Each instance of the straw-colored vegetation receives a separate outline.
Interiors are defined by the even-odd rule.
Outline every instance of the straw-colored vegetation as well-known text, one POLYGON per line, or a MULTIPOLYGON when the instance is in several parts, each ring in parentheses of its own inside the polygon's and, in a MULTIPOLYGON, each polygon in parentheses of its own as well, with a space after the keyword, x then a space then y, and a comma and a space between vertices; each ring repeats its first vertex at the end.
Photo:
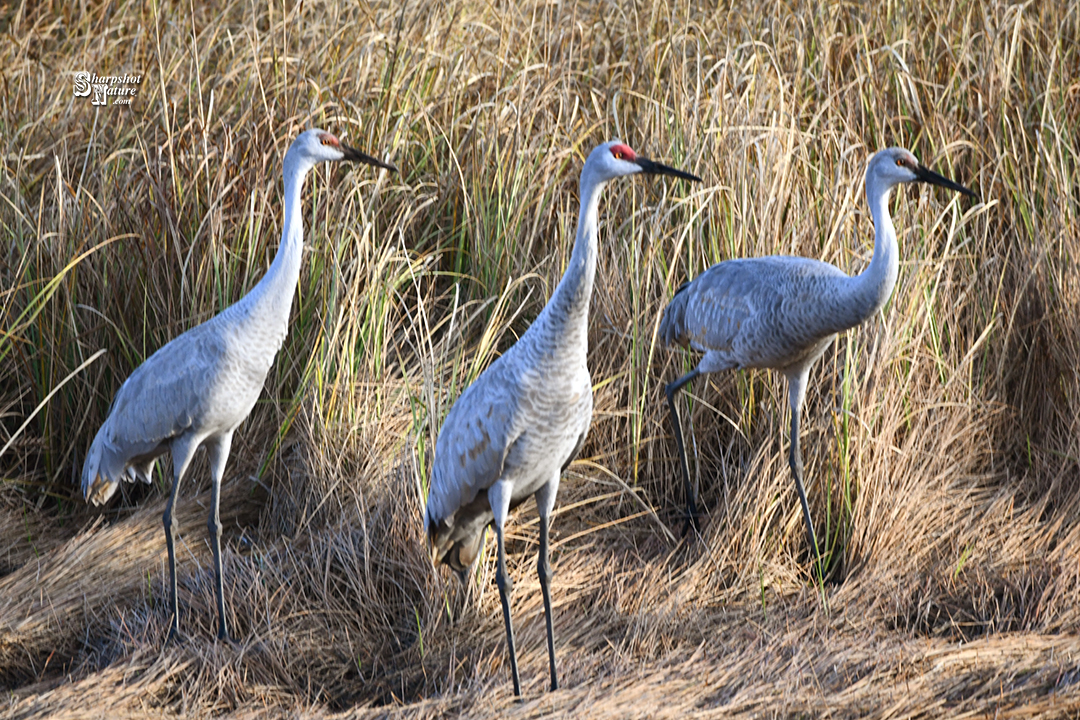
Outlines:
POLYGON ((147 3, 123 1, 0 5, 0 670, 9 717, 393 716, 738 717, 1029 717, 1080 714, 1080 155, 1080 9, 1071 2, 724 3, 605 2, 147 3), (531 502, 509 524, 525 703, 513 703, 490 550, 468 588, 430 564, 420 519, 436 431, 459 391, 528 325, 552 290, 568 257, 577 210, 577 172, 592 145, 617 135, 644 153, 701 175, 702 185, 627 180, 609 187, 602 202, 601 250, 589 341, 597 411, 586 448, 565 477, 553 532, 557 650, 563 690, 549 695, 531 502), (226 596, 236 645, 216 644, 205 516, 208 471, 201 455, 182 491, 181 600, 187 644, 160 650, 168 624, 161 511, 168 479, 129 488, 103 512, 84 507, 73 480, 118 384, 155 348, 239 298, 264 272, 281 236, 280 159, 298 130, 320 126, 399 165, 400 176, 359 168, 321 168, 309 179, 304 211, 308 248, 290 333, 253 415, 238 432, 225 484, 226 596), (821 592, 813 584, 800 511, 787 467, 783 379, 767 372, 730 373, 696 385, 685 418, 708 519, 700 540, 679 538, 683 495, 661 388, 694 361, 656 344, 658 315, 678 284, 720 259, 763 254, 804 254, 858 273, 870 259, 872 228, 861 194, 868 154, 891 143, 910 147, 928 165, 977 189, 979 204, 928 187, 902 189, 893 202, 902 253, 899 285, 881 316, 842 336, 815 369, 803 424, 809 495, 830 571, 821 592), (71 92, 75 70, 143 76, 131 105, 96 108, 71 92))

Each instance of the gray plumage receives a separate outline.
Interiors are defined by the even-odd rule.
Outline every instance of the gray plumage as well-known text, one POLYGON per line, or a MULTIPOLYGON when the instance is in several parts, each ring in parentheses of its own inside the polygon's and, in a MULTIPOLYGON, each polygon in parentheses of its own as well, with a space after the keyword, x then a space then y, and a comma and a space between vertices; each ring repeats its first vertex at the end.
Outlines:
POLYGON ((170 639, 179 633, 174 550, 175 525, 172 512, 182 477, 199 446, 208 450, 212 477, 212 499, 208 525, 214 557, 220 639, 227 638, 221 571, 219 505, 221 481, 234 432, 254 407, 272 363, 286 336, 293 295, 299 278, 303 243, 301 196, 305 175, 319 162, 349 160, 393 168, 339 142, 332 134, 313 129, 299 135, 284 157, 285 213, 282 242, 267 273, 247 295, 212 319, 185 332, 156 351, 133 372, 118 391, 108 415, 96 435, 86 456, 82 474, 83 498, 99 506, 110 499, 122 480, 149 482, 156 459, 168 451, 173 461, 173 485, 163 518, 170 565, 171 610, 170 639))
POLYGON ((503 608, 515 695, 521 695, 509 605, 512 582, 505 570, 504 525, 509 509, 535 495, 540 521, 539 575, 546 613, 551 689, 557 688, 549 586, 548 531, 561 474, 582 446, 592 417, 592 385, 586 362, 589 305, 596 266, 598 200, 603 186, 611 179, 637 173, 664 174, 696 180, 694 176, 637 156, 629 147, 616 141, 602 144, 591 153, 582 170, 580 182, 581 207, 575 243, 568 267, 549 302, 519 341, 489 367, 460 396, 448 414, 437 439, 423 526, 435 550, 435 559, 462 573, 473 563, 480 549, 487 525, 494 523, 498 548, 497 581, 503 608))
POLYGON ((841 270, 827 263, 801 257, 765 257, 750 259, 735 259, 714 265, 678 292, 666 309, 661 322, 660 335, 665 344, 687 346, 710 355, 709 362, 719 370, 731 368, 782 368, 818 357, 835 333, 862 321, 862 309, 854 307, 836 288, 839 278, 849 279, 841 270))
POLYGON ((812 552, 820 557, 802 481, 802 463, 798 438, 798 422, 810 367, 822 355, 838 333, 862 323, 881 309, 891 294, 898 274, 898 247, 887 203, 893 186, 914 181, 929 182, 972 195, 971 191, 924 168, 907 149, 892 148, 877 152, 866 167, 866 195, 875 224, 875 246, 872 261, 864 272, 852 278, 830 264, 807 258, 784 256, 729 260, 714 265, 692 281, 681 286, 663 313, 659 331, 664 344, 684 346, 705 353, 695 369, 667 386, 666 391, 678 447, 691 520, 697 519, 695 494, 690 483, 686 456, 674 397, 678 390, 700 374, 745 368, 770 368, 782 371, 788 379, 791 414, 791 452, 789 460, 804 514, 812 552))

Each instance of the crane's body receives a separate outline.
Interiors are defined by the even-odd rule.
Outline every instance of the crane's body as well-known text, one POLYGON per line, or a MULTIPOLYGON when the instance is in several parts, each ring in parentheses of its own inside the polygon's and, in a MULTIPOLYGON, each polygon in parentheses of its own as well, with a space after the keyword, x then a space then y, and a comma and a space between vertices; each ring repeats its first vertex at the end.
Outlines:
POLYGON ((788 379, 791 414, 791 452, 789 460, 803 510, 812 552, 820 557, 804 489, 798 425, 810 369, 839 333, 862 323, 882 308, 892 293, 898 274, 898 244, 887 204, 892 187, 919 179, 972 195, 971 191, 925 168, 907 150, 892 148, 876 153, 866 168, 866 193, 876 229, 873 259, 866 270, 853 278, 829 263, 801 257, 783 256, 728 260, 714 265, 692 281, 681 286, 663 313, 659 333, 665 344, 687 346, 705 354, 695 369, 667 386, 666 391, 678 446, 691 520, 697 516, 695 495, 690 478, 674 396, 678 390, 701 374, 744 368, 768 368, 782 371, 788 379))
MULTIPOLYGON (((131 374, 118 391, 109 414, 96 435, 84 465, 87 499, 99 505, 111 498, 121 480, 141 480, 149 484, 154 462, 178 441, 191 442, 196 449, 208 440, 225 441, 253 409, 272 363, 285 338, 288 317, 258 299, 266 294, 258 284, 248 295, 208 321, 189 330, 162 346, 131 374)), ((294 252, 296 269, 288 274, 298 278, 300 252, 294 252)), ((292 301, 292 292, 272 295, 292 301)), ((268 273, 261 282, 274 277, 268 273)))
POLYGON ((497 359, 460 397, 446 418, 436 445, 435 463, 426 519, 432 526, 453 513, 453 525, 447 525, 446 535, 438 534, 440 558, 460 573, 470 566, 478 553, 485 529, 495 517, 487 492, 496 481, 504 482, 509 492, 509 510, 542 490, 553 496, 558 486, 559 476, 580 449, 592 419, 591 379, 586 364, 584 346, 563 345, 567 352, 545 353, 535 339, 560 338, 562 327, 549 334, 535 333, 543 314, 508 352, 497 359), (456 479, 461 469, 472 471, 461 475, 461 482, 446 482, 444 478, 456 479), (456 462, 457 469, 445 467, 456 462))
POLYGON ((687 345, 707 356, 701 362, 710 372, 733 368, 786 368, 811 362, 821 355, 838 332, 862 322, 866 316, 848 300, 853 290, 852 279, 833 265, 808 258, 775 256, 725 261, 709 268, 693 282, 684 284, 670 303, 663 317, 661 335, 666 343, 687 345))
POLYGON ((220 556, 220 485, 235 429, 248 416, 262 390, 266 376, 287 333, 290 310, 301 267, 303 242, 301 198, 305 176, 317 162, 354 160, 394 169, 341 143, 334 136, 318 129, 301 133, 284 157, 285 201, 284 231, 279 249, 267 273, 248 294, 216 316, 173 339, 145 360, 122 385, 86 456, 82 476, 82 492, 87 501, 99 505, 109 500, 123 480, 149 482, 156 459, 170 451, 173 464, 173 485, 163 518, 169 557, 172 611, 170 638, 179 635, 175 564, 175 526, 172 513, 181 480, 198 447, 207 448, 212 476, 212 494, 209 527, 214 558, 220 638, 227 638, 220 556))
POLYGON ((438 562, 444 562, 463 575, 479 554, 486 527, 494 523, 498 548, 496 580, 500 591, 515 693, 521 695, 509 605, 512 583, 505 569, 504 526, 509 509, 535 495, 541 525, 538 569, 546 616, 551 688, 557 688, 549 583, 551 574, 548 552, 549 522, 562 472, 582 448, 592 417, 592 385, 587 365, 589 307, 596 267, 598 207, 601 190, 610 179, 641 172, 698 180, 693 176, 639 157, 627 146, 615 141, 599 145, 586 160, 580 179, 581 207, 574 248, 567 268, 548 304, 516 344, 493 363, 460 396, 448 414, 437 439, 424 524, 438 562))

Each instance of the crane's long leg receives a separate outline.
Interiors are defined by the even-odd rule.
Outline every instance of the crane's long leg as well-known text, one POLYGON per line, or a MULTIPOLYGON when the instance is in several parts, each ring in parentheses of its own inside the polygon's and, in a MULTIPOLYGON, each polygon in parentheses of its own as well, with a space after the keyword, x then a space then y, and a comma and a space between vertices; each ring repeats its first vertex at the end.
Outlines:
POLYGON ((212 547, 215 573, 215 584, 217 607, 219 618, 218 640, 229 640, 225 611, 220 541, 222 530, 219 514, 221 483, 224 471, 231 449, 232 432, 218 438, 216 442, 208 442, 207 446, 212 478, 212 490, 211 507, 207 524, 212 547))
POLYGON ((507 637, 508 654, 510 659, 513 683, 515 696, 520 697, 520 682, 510 610, 510 599, 514 583, 506 571, 506 556, 504 542, 504 527, 510 504, 512 489, 511 483, 501 479, 488 489, 488 497, 494 516, 498 555, 496 575, 496 581, 499 589, 507 637))
POLYGON ((685 385, 697 377, 700 373, 697 368, 666 386, 665 390, 669 406, 671 421, 674 429, 685 487, 688 507, 688 523, 684 530, 684 535, 690 523, 698 530, 698 517, 696 505, 696 494, 690 480, 687 457, 683 440, 680 421, 674 398, 677 392, 685 385))
POLYGON ((789 385, 789 400, 791 412, 791 434, 789 463, 792 471, 803 512, 808 534, 811 549, 814 555, 819 574, 822 572, 820 550, 817 542, 809 507, 803 483, 803 464, 799 441, 799 418, 804 398, 809 369, 808 367, 802 370, 788 375, 789 385))
POLYGON ((166 537, 170 576, 170 597, 172 618, 166 642, 183 640, 179 627, 179 614, 177 592, 175 548, 175 539, 177 524, 173 512, 181 481, 199 444, 195 438, 185 435, 173 441, 170 449, 173 463, 174 481, 163 515, 163 521, 166 537))
POLYGON ((552 692, 558 689, 553 632, 553 620, 550 593, 550 581, 552 577, 549 554, 549 519, 554 506, 560 478, 557 473, 553 480, 539 489, 535 495, 540 523, 539 549, 537 567, 545 610, 551 686, 552 692))

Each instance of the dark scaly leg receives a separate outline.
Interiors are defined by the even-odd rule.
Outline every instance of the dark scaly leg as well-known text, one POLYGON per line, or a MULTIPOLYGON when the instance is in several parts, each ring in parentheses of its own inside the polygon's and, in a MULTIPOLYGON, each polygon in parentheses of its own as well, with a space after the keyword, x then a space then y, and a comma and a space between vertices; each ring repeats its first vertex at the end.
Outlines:
POLYGON ((671 420, 676 438, 688 505, 688 520, 683 531, 684 536, 689 529, 691 522, 696 531, 700 529, 696 504, 696 494, 690 480, 687 456, 683 440, 680 421, 674 398, 677 392, 685 385, 694 379, 701 373, 696 369, 667 385, 665 389, 669 406, 671 420))
POLYGON ((194 439, 186 436, 174 441, 170 449, 172 456, 174 475, 173 485, 163 515, 163 521, 166 537, 170 577, 170 603, 172 615, 166 645, 171 641, 179 642, 183 640, 179 627, 179 615, 177 591, 175 541, 177 522, 173 513, 181 481, 198 446, 194 439))
POLYGON ((212 547, 215 573, 215 584, 217 607, 219 618, 218 640, 229 640, 225 611, 220 541, 222 530, 219 514, 221 483, 226 463, 230 452, 232 435, 230 433, 207 445, 212 477, 212 490, 211 507, 207 524, 212 547))
POLYGON ((510 599, 514 583, 506 571, 506 556, 504 542, 504 527, 509 508, 512 488, 506 480, 499 480, 488 491, 488 497, 494 516, 494 524, 496 533, 498 557, 497 561, 496 580, 499 590, 507 637, 507 643, 515 696, 521 696, 519 675, 510 609, 510 599))
POLYGON ((821 556, 803 483, 803 463, 800 449, 799 436, 799 418, 805 394, 805 390, 809 367, 801 371, 788 375, 789 385, 789 400, 791 412, 791 433, 789 463, 793 474, 807 529, 810 545, 814 558, 819 580, 823 577, 823 569, 821 565, 821 556))
POLYGON ((545 610, 551 688, 552 692, 558 689, 553 631, 553 619, 550 592, 550 583, 552 576, 549 554, 549 521, 554 505, 560 478, 556 475, 553 481, 541 488, 535 495, 540 522, 539 549, 537 567, 545 610))

